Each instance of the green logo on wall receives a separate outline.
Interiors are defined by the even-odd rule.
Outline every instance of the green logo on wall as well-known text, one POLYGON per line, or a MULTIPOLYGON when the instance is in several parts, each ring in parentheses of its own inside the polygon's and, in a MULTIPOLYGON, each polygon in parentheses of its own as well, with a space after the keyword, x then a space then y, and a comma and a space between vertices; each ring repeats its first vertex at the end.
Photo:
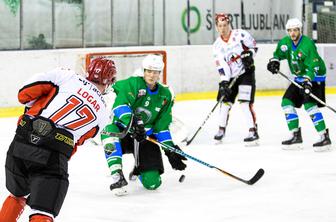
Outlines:
MULTIPOLYGON (((194 33, 198 31, 201 25, 201 16, 200 12, 197 7, 193 6, 191 6, 190 9, 190 15, 193 11, 196 14, 197 20, 195 27, 190 27, 190 33, 194 33)), ((182 22, 182 26, 185 32, 188 32, 188 28, 186 23, 187 19, 187 15, 188 9, 185 9, 182 14, 181 21, 182 22)))

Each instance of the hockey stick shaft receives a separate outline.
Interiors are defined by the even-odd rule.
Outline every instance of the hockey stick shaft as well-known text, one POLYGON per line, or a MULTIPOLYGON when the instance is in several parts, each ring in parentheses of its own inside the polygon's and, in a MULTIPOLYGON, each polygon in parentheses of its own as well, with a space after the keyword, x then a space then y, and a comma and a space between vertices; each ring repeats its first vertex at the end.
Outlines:
MULTIPOLYGON (((224 96, 222 96, 212 109, 203 122, 193 135, 190 140, 187 141, 186 145, 189 145, 194 139, 199 132, 203 127, 210 117, 219 104, 224 100, 224 96)), ((234 84, 239 76, 238 74, 232 81, 229 86, 230 89, 234 84)))
MULTIPOLYGON (((314 93, 309 93, 309 96, 319 103, 323 105, 328 108, 335 113, 336 113, 336 110, 330 106, 328 105, 323 101, 313 94, 314 93)), ((303 89, 303 87, 298 83, 291 79, 286 75, 283 73, 279 71, 278 70, 278 74, 279 74, 285 78, 293 84, 300 89, 303 89)))
POLYGON ((225 175, 244 183, 249 185, 253 185, 255 183, 263 176, 264 172, 264 170, 263 169, 259 169, 255 175, 249 180, 245 180, 226 171, 210 164, 203 161, 180 150, 173 147, 159 142, 154 139, 147 137, 146 139, 156 144, 165 150, 167 150, 176 153, 189 159, 191 159, 201 164, 210 168, 213 168, 217 170, 225 175))
POLYGON ((107 132, 104 128, 101 132, 102 135, 104 135, 112 137, 117 137, 121 139, 125 137, 130 130, 131 127, 133 122, 134 116, 132 113, 131 119, 129 123, 124 129, 123 131, 119 133, 109 132, 107 132))

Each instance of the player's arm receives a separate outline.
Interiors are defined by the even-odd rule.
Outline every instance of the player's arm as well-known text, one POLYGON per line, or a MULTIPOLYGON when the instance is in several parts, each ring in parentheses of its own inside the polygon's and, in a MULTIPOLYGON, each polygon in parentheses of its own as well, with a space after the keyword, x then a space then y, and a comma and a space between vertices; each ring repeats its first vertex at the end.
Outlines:
POLYGON ((276 74, 280 69, 280 60, 286 59, 287 58, 289 49, 286 41, 286 37, 284 38, 278 42, 276 49, 273 54, 273 55, 272 59, 271 57, 267 65, 267 68, 271 73, 276 74))
POLYGON ((257 51, 256 41, 255 40, 250 33, 244 30, 241 30, 240 34, 241 36, 241 42, 243 50, 241 53, 240 57, 245 69, 245 71, 251 71, 255 69, 254 65, 254 61, 253 57, 254 57, 257 51))
POLYGON ((241 43, 244 50, 245 51, 249 51, 251 52, 253 57, 255 56, 258 50, 257 46, 256 41, 249 32, 245 31, 246 30, 241 30, 241 43))
MULTIPOLYGON (((154 132, 154 134, 159 142, 167 145, 172 146, 177 149, 181 150, 179 146, 173 144, 172 137, 169 128, 170 123, 171 125, 172 119, 172 107, 174 102, 172 98, 173 97, 168 97, 166 101, 167 102, 165 106, 161 109, 160 114, 153 128, 154 132)), ((164 151, 173 169, 178 170, 183 170, 186 168, 186 164, 182 161, 188 160, 186 158, 176 153, 169 151, 166 150, 164 151)))
POLYGON ((311 44, 307 46, 307 48, 306 53, 307 53, 306 57, 304 61, 305 66, 307 67, 304 77, 309 79, 311 82, 315 77, 315 73, 317 73, 319 69, 320 63, 320 58, 317 51, 315 44, 312 41, 311 44))
MULTIPOLYGON (((34 75, 25 83, 23 87, 19 90, 18 97, 19 102, 25 105, 25 113, 35 104, 39 104, 37 106, 42 106, 45 104, 57 94, 57 90, 58 86, 63 82, 68 80, 70 76, 74 75, 73 71, 66 69, 59 68, 51 71, 42 73, 38 73, 34 75)), ((36 108, 38 111, 38 107, 36 108)))
POLYGON ((117 82, 113 87, 113 88, 117 95, 115 99, 114 103, 112 107, 112 111, 114 116, 114 121, 116 121, 120 124, 122 124, 122 127, 126 128, 130 123, 132 116, 133 112, 131 107, 135 102, 137 97, 136 82, 131 80, 132 79, 125 79, 127 80, 122 80, 117 82))
POLYGON ((229 81, 231 77, 231 70, 228 63, 225 61, 224 57, 219 51, 219 50, 214 47, 213 52, 213 54, 216 66, 217 71, 218 71, 220 82, 223 81, 229 81))

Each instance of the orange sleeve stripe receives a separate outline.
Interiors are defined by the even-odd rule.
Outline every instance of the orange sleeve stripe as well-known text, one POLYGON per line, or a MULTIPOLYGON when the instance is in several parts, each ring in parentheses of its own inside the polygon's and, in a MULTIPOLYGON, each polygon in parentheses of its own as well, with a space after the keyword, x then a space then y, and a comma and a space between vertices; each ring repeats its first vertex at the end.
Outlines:
POLYGON ((35 101, 33 105, 26 113, 26 114, 35 116, 40 114, 49 104, 57 94, 58 92, 58 87, 55 86, 49 90, 49 94, 46 95, 41 97, 37 100, 35 101))
POLYGON ((18 97, 19 102, 23 104, 24 104, 31 101, 36 99, 42 96, 45 96, 49 94, 49 93, 55 86, 53 83, 49 82, 35 82, 35 83, 24 86, 23 88, 19 90, 18 97))

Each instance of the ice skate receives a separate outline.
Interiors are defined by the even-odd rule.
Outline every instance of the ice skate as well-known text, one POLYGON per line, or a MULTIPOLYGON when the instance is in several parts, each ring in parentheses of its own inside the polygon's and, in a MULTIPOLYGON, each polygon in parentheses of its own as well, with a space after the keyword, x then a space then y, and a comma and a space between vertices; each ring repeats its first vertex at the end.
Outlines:
POLYGON ((128 183, 125 178, 123 174, 122 170, 118 170, 116 173, 112 174, 112 178, 113 182, 110 186, 110 189, 114 195, 118 196, 122 196, 127 194, 126 184, 127 186, 128 184, 128 183))
POLYGON ((282 142, 282 149, 287 150, 298 150, 303 149, 301 130, 301 128, 298 128, 298 130, 293 132, 292 133, 291 138, 287 140, 283 141, 282 142))
POLYGON ((331 149, 331 141, 329 135, 329 131, 330 130, 326 129, 324 134, 322 135, 321 136, 320 141, 313 144, 313 148, 315 152, 321 152, 330 151, 331 149))
POLYGON ((139 174, 137 168, 134 166, 133 170, 129 173, 129 181, 136 181, 137 178, 139 174))
POLYGON ((244 139, 245 146, 251 147, 252 146, 258 146, 259 144, 259 136, 257 131, 257 127, 254 127, 249 129, 249 133, 247 137, 245 138, 244 139))
POLYGON ((214 137, 214 138, 216 141, 216 142, 220 143, 222 139, 225 135, 225 127, 219 127, 219 129, 217 133, 214 137))

